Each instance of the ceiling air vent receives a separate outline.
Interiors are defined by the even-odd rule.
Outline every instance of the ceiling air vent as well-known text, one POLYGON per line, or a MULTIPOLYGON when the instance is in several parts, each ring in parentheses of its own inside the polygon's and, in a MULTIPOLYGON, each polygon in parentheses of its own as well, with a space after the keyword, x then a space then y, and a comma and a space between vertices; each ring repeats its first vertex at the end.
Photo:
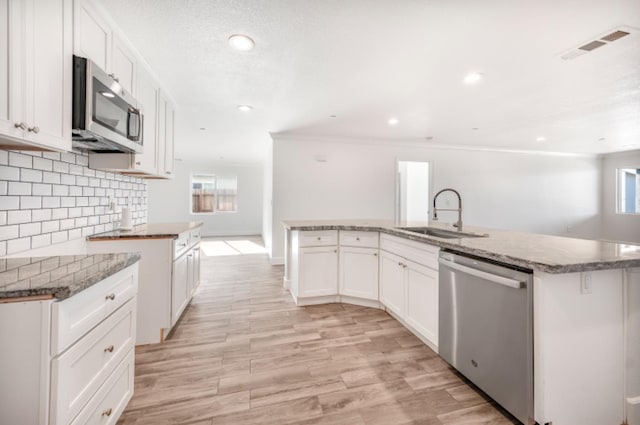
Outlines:
POLYGON ((576 58, 606 45, 614 42, 622 38, 637 32, 637 30, 625 26, 609 32, 583 44, 578 47, 573 48, 563 53, 560 57, 565 60, 575 59, 576 58))

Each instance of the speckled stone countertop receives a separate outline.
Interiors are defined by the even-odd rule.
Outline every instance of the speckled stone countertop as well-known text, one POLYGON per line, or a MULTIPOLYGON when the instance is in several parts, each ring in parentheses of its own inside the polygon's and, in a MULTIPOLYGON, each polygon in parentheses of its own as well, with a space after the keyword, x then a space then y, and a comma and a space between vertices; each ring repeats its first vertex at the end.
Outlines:
MULTIPOLYGON (((391 221, 369 220, 347 220, 313 221, 286 221, 282 223, 288 230, 351 230, 376 231, 428 243, 451 250, 535 270, 555 274, 621 268, 640 267, 640 244, 636 245, 528 233, 512 231, 496 230, 464 225, 463 232, 485 234, 489 237, 447 239, 413 233, 397 227, 419 226, 424 227, 427 223, 395 223, 391 221)), ((435 222, 428 225, 449 230, 456 230, 450 226, 435 222)))
POLYGON ((98 234, 92 235, 87 238, 90 241, 126 239, 176 239, 181 233, 195 229, 202 226, 203 222, 184 222, 180 223, 149 223, 136 226, 131 230, 116 230, 98 234))
POLYGON ((68 298, 137 262, 141 258, 140 253, 120 253, 118 254, 105 254, 66 256, 11 258, 0 259, 0 299, 28 297, 47 296, 61 300, 68 298))

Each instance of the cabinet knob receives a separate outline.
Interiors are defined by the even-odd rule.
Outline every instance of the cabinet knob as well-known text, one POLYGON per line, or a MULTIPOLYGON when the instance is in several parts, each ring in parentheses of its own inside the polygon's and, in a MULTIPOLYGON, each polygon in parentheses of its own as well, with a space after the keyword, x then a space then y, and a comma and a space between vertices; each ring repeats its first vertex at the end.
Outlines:
POLYGON ((19 129, 26 130, 28 128, 27 124, 23 122, 19 122, 21 123, 14 123, 14 127, 17 128, 21 128, 19 129))
POLYGON ((115 77, 117 76, 113 73, 107 75, 112 78, 114 81, 119 82, 119 78, 117 77, 115 77))
POLYGON ((39 127, 35 126, 33 127, 29 127, 27 130, 30 132, 34 132, 32 133, 38 134, 40 131, 39 127))
POLYGON ((360 238, 358 237, 355 238, 357 239, 355 240, 360 241, 360 238))
POLYGON ((372 254, 375 256, 378 256, 378 254, 376 253, 372 254))
POLYGON ((137 166, 141 165, 141 162, 140 161, 136 161, 135 164, 135 165, 139 165, 137 166))
POLYGON ((320 241, 321 239, 321 237, 317 237, 317 240, 320 241))
POLYGON ((110 300, 114 300, 116 296, 114 295, 116 294, 113 293, 106 295, 105 299, 110 300))
POLYGON ((104 352, 107 352, 112 353, 114 350, 114 346, 112 345, 109 346, 104 349, 104 352))
POLYGON ((166 171, 166 174, 172 174, 172 172, 170 171, 166 171))
POLYGON ((402 262, 398 262, 398 265, 401 266, 403 265, 402 262))
POLYGON ((102 412, 102 416, 110 416, 112 413, 112 408, 109 408, 107 409, 102 412))

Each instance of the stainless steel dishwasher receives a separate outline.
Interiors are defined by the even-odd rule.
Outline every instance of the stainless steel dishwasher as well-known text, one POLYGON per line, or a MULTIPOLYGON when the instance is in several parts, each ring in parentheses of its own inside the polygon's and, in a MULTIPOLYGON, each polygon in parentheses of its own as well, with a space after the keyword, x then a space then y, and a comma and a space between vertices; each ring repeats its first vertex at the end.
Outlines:
POLYGON ((532 313, 533 278, 532 271, 495 262, 491 262, 442 250, 439 261, 439 355, 521 422, 528 425, 533 423, 533 336, 532 313))

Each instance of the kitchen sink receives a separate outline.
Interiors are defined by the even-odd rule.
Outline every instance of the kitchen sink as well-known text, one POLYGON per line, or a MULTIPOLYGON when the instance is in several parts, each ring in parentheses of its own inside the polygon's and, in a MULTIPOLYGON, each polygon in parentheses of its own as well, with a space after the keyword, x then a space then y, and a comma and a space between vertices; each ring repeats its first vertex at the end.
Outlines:
POLYGON ((430 227, 399 227, 397 229, 430 236, 448 239, 469 238, 488 237, 488 234, 479 234, 462 232, 430 227))

